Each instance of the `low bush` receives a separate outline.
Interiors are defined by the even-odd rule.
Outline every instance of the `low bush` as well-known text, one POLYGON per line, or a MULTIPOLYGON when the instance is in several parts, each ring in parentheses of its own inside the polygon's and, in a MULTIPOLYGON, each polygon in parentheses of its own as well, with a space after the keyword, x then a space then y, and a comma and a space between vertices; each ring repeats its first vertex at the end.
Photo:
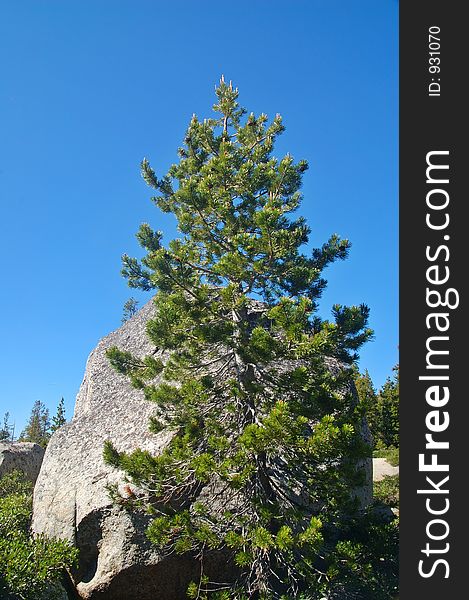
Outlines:
POLYGON ((31 536, 30 527, 32 511, 32 486, 20 472, 14 472, 0 478, 0 598, 12 600, 53 600, 63 597, 60 582, 63 570, 73 565, 77 559, 77 550, 64 540, 49 539, 43 536, 31 536))
POLYGON ((382 480, 374 483, 374 498, 393 508, 399 508, 399 475, 394 475, 390 476, 386 475, 382 480))

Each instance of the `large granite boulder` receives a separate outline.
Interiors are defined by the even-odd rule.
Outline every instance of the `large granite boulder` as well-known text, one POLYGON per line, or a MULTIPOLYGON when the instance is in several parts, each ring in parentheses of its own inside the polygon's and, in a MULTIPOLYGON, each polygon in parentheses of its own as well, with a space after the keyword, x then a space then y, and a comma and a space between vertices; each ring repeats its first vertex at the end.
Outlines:
POLYGON ((112 368, 105 354, 106 350, 115 345, 139 355, 147 354, 151 349, 147 339, 145 327, 153 308, 151 301, 120 328, 103 339, 89 357, 84 378, 77 397, 73 419, 54 434, 49 442, 40 474, 34 491, 33 532, 68 539, 80 549, 80 564, 72 578, 80 599, 139 600, 183 598, 190 566, 183 561, 161 560, 145 537, 146 520, 141 516, 134 516, 114 506, 110 499, 107 486, 114 484, 122 485, 122 473, 104 465, 102 456, 104 441, 110 439, 119 451, 131 451, 138 446, 154 453, 159 453, 169 439, 169 433, 149 434, 148 421, 153 409, 140 393, 130 386, 127 379, 112 368))
POLYGON ((39 473, 43 459, 45 450, 37 444, 28 442, 0 442, 0 477, 15 470, 19 470, 25 473, 26 477, 33 483, 35 483, 39 473))
MULTIPOLYGON (((33 531, 51 536, 65 538, 74 543, 80 550, 80 566, 71 576, 79 598, 85 600, 184 600, 188 581, 199 579, 200 564, 181 556, 161 558, 145 537, 146 516, 128 513, 111 502, 108 491, 108 485, 118 484, 124 496, 123 474, 104 464, 102 456, 104 441, 110 439, 118 451, 130 451, 139 447, 158 454, 169 441, 171 434, 164 430, 157 435, 148 432, 148 420, 154 407, 144 399, 141 392, 132 388, 127 379, 112 368, 105 354, 107 348, 115 346, 141 356, 149 353, 152 349, 146 334, 146 324, 153 311, 153 302, 150 302, 120 328, 103 339, 89 357, 83 382, 77 397, 74 418, 53 435, 49 443, 34 494, 33 531)), ((362 466, 368 478, 367 484, 357 493, 365 505, 371 498, 371 460, 362 466)), ((229 576, 222 556, 214 556, 205 571, 229 576)))

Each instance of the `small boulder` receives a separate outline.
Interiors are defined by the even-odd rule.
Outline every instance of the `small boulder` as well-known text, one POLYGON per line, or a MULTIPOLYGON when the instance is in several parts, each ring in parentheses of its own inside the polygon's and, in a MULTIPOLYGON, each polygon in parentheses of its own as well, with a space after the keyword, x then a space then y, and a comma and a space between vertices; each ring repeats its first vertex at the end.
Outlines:
POLYGON ((34 484, 39 474, 45 451, 42 447, 37 444, 28 442, 0 442, 0 477, 15 470, 23 471, 28 479, 34 484))
POLYGON ((393 476, 399 474, 399 467, 391 465, 385 458, 373 458, 373 481, 378 482, 382 480, 386 476, 393 476))

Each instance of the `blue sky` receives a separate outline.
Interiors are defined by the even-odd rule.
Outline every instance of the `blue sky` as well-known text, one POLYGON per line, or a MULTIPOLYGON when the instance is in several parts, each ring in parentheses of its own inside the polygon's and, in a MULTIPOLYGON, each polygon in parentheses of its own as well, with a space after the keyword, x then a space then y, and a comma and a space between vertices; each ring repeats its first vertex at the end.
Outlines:
POLYGON ((214 99, 214 86, 222 73, 240 89, 240 103, 253 113, 282 114, 286 128, 276 151, 309 160, 310 168, 304 179, 302 211, 312 228, 311 246, 321 245, 334 231, 352 240, 351 258, 331 266, 325 274, 330 283, 321 303, 321 313, 327 317, 333 303, 370 305, 375 339, 362 350, 360 366, 368 369, 379 387, 398 360, 398 4, 396 0, 291 0, 240 0, 230 3, 206 1, 14 0, 0 4, 0 191, 2 268, 0 306, 2 341, 0 348, 0 418, 8 409, 20 430, 36 398, 41 400, 54 412, 61 395, 65 397, 68 418, 72 415, 74 400, 84 373, 86 358, 100 338, 120 325, 124 301, 132 295, 145 299, 128 288, 119 273, 121 253, 140 254, 133 234, 143 220, 164 231, 166 241, 176 236, 173 218, 159 213, 149 200, 151 193, 139 176, 139 163, 145 155, 160 176, 174 160, 191 115, 209 116, 214 99))

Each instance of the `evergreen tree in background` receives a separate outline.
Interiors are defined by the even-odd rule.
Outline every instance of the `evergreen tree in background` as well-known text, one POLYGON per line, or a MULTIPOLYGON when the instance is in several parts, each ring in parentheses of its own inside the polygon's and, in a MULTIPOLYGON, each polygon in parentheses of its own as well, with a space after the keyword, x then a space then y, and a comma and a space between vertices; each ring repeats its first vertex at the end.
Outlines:
POLYGON ((62 397, 58 405, 56 414, 52 419, 52 424, 50 429, 52 434, 56 431, 61 427, 67 422, 65 414, 64 398, 62 397))
POLYGON ((4 416, 2 428, 0 431, 0 441, 13 441, 13 436, 14 426, 10 425, 10 413, 6 412, 4 416))
POLYGON ((380 390, 378 395, 377 410, 379 416, 380 424, 379 440, 386 447, 390 446, 399 447, 399 364, 394 369, 394 375, 392 379, 388 377, 385 383, 380 390))
POLYGON ((399 447, 399 367, 398 365, 393 368, 394 374, 393 378, 388 378, 377 394, 368 371, 363 374, 357 374, 355 378, 355 383, 361 404, 364 410, 373 438, 375 448, 399 447))
POLYGON ((26 427, 20 436, 19 441, 36 443, 44 447, 46 446, 50 438, 50 422, 49 411, 41 401, 37 400, 34 404, 26 427))
POLYGON ((360 403, 365 413, 371 433, 372 433, 374 444, 377 438, 379 430, 379 421, 377 411, 377 394, 368 370, 365 370, 364 374, 360 374, 357 370, 357 374, 355 378, 355 383, 360 403))
POLYGON ((122 324, 126 322, 128 320, 137 312, 139 303, 135 298, 131 297, 125 303, 123 309, 123 315, 121 320, 122 324))
POLYGON ((301 201, 300 187, 307 163, 287 155, 280 159, 273 156, 274 143, 285 128, 278 114, 270 124, 266 115, 249 114, 237 104, 238 91, 222 79, 216 90, 215 117, 201 121, 193 115, 176 163, 159 179, 146 159, 142 164, 143 179, 157 192, 153 200, 162 211, 176 215, 180 237, 162 245, 162 234, 143 224, 136 236, 146 253, 142 261, 123 255, 123 273, 131 287, 155 291, 155 316, 147 325, 148 334, 156 349, 150 356, 138 357, 114 347, 107 352, 112 364, 156 406, 149 428, 155 433, 167 426, 174 434, 169 446, 157 457, 139 449, 130 455, 118 452, 108 441, 103 452, 107 463, 124 470, 131 482, 147 492, 142 496, 121 498, 114 488, 114 498, 128 509, 145 509, 155 516, 146 534, 163 554, 189 554, 201 561, 201 578, 189 586, 188 595, 193 598, 300 598, 340 597, 345 579, 356 598, 390 598, 393 585, 386 578, 384 556, 369 542, 370 530, 362 527, 354 538, 354 489, 361 484, 354 462, 369 453, 360 436, 363 411, 348 390, 358 349, 370 336, 367 306, 333 306, 331 322, 317 316, 318 302, 327 283, 321 274, 332 261, 346 259, 350 244, 336 235, 307 255, 300 250, 308 242, 310 231, 303 218, 293 216, 301 201), (213 583, 204 572, 206 556, 221 550, 235 563, 238 571, 235 584, 213 583), (223 506, 204 501, 202 490, 207 486, 220 495, 223 506))

